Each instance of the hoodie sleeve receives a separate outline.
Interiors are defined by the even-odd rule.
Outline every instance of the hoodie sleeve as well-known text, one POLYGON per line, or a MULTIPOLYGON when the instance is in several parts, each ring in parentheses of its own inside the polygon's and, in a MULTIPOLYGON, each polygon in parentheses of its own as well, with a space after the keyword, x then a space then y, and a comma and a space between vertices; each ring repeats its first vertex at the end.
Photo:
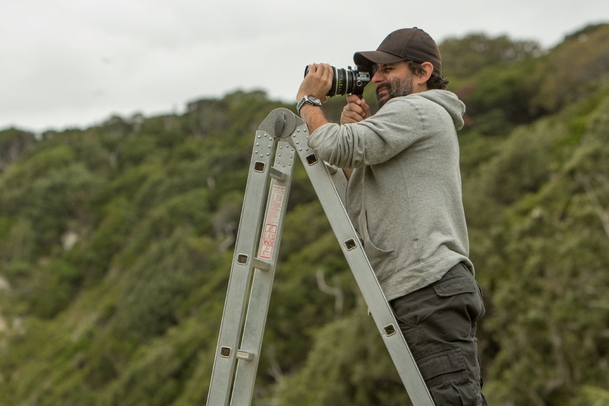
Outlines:
POLYGON ((397 98, 391 100, 373 116, 358 123, 342 125, 334 124, 325 124, 312 133, 309 139, 309 146, 317 152, 322 159, 338 167, 347 168, 355 168, 382 163, 390 159, 423 137, 426 132, 422 131, 425 124, 424 110, 406 98, 397 98))

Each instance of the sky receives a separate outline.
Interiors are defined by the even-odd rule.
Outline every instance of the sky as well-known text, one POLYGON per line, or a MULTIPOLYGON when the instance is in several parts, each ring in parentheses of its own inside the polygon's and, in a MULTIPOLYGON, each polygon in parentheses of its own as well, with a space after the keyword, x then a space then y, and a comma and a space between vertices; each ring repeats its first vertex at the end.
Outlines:
POLYGON ((137 113, 149 116, 184 112, 187 103, 204 98, 219 99, 235 91, 264 90, 272 100, 293 101, 307 64, 323 62, 342 69, 352 65, 354 51, 375 50, 388 33, 396 29, 416 26, 426 31, 439 43, 448 38, 483 33, 491 37, 506 35, 515 40, 534 40, 547 49, 560 43, 564 37, 592 24, 609 22, 609 6, 605 0, 580 0, 568 7, 549 0, 468 1, 438 0, 434 2, 394 0, 306 0, 170 0, 0 0, 0 130, 12 127, 35 132, 88 127, 99 124, 115 114, 127 119, 137 113))

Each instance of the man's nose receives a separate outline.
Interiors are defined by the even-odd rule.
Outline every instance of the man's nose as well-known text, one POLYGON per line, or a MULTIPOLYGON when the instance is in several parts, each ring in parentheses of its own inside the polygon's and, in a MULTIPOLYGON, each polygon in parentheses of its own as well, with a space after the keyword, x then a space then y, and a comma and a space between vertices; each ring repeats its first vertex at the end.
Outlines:
POLYGON ((383 82, 385 78, 383 74, 382 75, 381 70, 377 70, 374 74, 371 80, 373 83, 377 84, 383 82))

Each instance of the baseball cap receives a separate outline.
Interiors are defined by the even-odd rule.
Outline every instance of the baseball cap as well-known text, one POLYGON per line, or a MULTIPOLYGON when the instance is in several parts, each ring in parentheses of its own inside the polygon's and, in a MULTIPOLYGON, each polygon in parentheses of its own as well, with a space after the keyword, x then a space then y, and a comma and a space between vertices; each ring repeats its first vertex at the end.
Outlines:
POLYGON ((396 30, 388 35, 379 46, 376 51, 370 51, 356 52, 353 57, 356 65, 361 66, 367 66, 373 64, 389 64, 401 61, 408 60, 420 63, 427 62, 432 63, 434 70, 440 73, 442 66, 442 61, 439 49, 435 41, 424 31, 416 27, 396 30))

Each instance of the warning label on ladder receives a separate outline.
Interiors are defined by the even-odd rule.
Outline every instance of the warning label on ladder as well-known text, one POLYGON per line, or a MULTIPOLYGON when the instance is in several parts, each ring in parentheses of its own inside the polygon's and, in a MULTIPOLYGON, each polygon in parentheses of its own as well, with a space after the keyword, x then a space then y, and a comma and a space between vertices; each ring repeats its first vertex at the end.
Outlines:
POLYGON ((272 256, 275 245, 277 239, 278 225, 282 211, 283 204, 286 188, 283 186, 273 185, 267 209, 266 220, 262 234, 259 254, 259 258, 270 260, 272 256))

